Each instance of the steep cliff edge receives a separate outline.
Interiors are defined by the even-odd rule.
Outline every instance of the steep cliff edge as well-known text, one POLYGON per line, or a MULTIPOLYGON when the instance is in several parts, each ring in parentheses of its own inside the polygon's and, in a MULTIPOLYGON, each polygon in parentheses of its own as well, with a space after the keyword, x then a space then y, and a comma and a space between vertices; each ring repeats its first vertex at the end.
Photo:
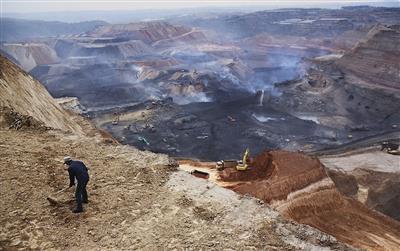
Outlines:
POLYGON ((154 21, 152 22, 142 22, 126 24, 116 24, 101 26, 87 33, 87 35, 94 37, 116 37, 124 39, 136 40, 140 40, 144 42, 149 44, 157 42, 163 40, 176 39, 181 38, 186 41, 187 40, 191 41, 191 40, 200 38, 203 39, 205 35, 201 33, 197 33, 191 36, 192 29, 186 27, 180 26, 175 26, 170 24, 166 22, 158 21, 154 21))
POLYGON ((57 63, 59 59, 56 52, 52 48, 45 44, 39 43, 32 43, 22 44, 14 43, 10 44, 6 43, 0 45, 0 50, 6 53, 21 66, 21 68, 28 72, 38 65, 52 64, 57 63))
MULTIPOLYGON (((400 26, 384 26, 378 25, 369 31, 367 38, 356 45, 353 49, 342 56, 320 57, 311 61, 310 67, 305 75, 300 81, 279 85, 282 94, 277 104, 271 103, 279 109, 287 111, 292 114, 306 113, 310 116, 315 116, 320 124, 340 129, 364 127, 371 131, 376 130, 376 134, 397 128, 399 122, 400 72, 400 26)), ((357 134, 351 130, 346 134, 357 134)))
POLYGON ((400 86, 400 25, 388 26, 378 25, 369 31, 369 32, 365 40, 359 43, 349 52, 336 62, 341 68, 345 72, 353 74, 366 83, 375 87, 382 87, 391 88, 399 90, 400 86))
MULTIPOLYGON (((0 55, 0 107, 6 107, 22 115, 30 116, 48 127, 65 131, 69 131, 80 134, 82 133, 82 128, 71 119, 71 118, 53 99, 44 87, 36 80, 24 72, 6 58, 0 55)), ((4 114, 0 114, 0 118, 4 118, 4 114)))

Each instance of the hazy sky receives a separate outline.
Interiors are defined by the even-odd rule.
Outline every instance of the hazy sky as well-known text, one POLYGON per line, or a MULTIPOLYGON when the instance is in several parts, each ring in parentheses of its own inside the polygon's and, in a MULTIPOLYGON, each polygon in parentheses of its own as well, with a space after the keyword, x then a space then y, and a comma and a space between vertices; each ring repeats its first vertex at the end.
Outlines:
MULTIPOLYGON (((295 0, 280 0, 276 1, 272 0, 113 0, 41 0, 0 0, 1 13, 10 12, 38 12, 61 11, 73 11, 96 10, 104 11, 111 10, 124 10, 147 9, 189 8, 214 6, 223 7, 235 7, 254 5, 300 7, 313 5, 317 6, 322 4, 340 4, 344 5, 351 4, 361 4, 383 2, 389 2, 385 0, 309 0, 305 1, 295 0)), ((400 0, 390 0, 390 2, 395 2, 400 0)))

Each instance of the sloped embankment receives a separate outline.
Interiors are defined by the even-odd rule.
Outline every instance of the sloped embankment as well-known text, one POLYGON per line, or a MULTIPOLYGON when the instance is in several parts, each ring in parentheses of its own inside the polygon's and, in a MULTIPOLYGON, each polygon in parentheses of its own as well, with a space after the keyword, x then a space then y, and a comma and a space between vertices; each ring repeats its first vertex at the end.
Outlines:
POLYGON ((382 25, 376 25, 368 34, 365 40, 357 44, 350 52, 346 54, 336 62, 344 72, 353 74, 365 82, 375 87, 400 89, 400 59, 400 26, 396 25, 387 27, 382 25))
POLYGON ((251 169, 241 173, 237 171, 223 172, 220 176, 221 180, 232 182, 227 187, 241 194, 249 194, 261 199, 268 203, 286 217, 301 223, 310 225, 334 236, 339 240, 357 247, 372 250, 395 250, 400 244, 400 223, 388 217, 369 209, 362 203, 344 196, 337 189, 334 183, 327 175, 324 167, 317 158, 312 158, 302 154, 280 151, 270 151, 256 157, 251 165, 251 169), (260 172, 266 174, 260 176, 260 172))
MULTIPOLYGON (((21 70, 14 64, 1 55, 0 56, 0 107, 6 107, 12 109, 13 111, 26 116, 31 116, 48 127, 65 131, 70 131, 76 133, 82 133, 81 126, 75 123, 67 113, 57 103, 50 95, 44 87, 39 82, 29 75, 21 70)), ((0 113, 0 122, 3 116, 0 113)))
POLYGON ((35 43, 21 44, 14 43, 10 44, 1 44, 0 49, 6 53, 18 62, 19 65, 26 71, 30 71, 35 67, 39 65, 53 64, 59 61, 57 54, 54 50, 47 45, 43 43, 35 43))

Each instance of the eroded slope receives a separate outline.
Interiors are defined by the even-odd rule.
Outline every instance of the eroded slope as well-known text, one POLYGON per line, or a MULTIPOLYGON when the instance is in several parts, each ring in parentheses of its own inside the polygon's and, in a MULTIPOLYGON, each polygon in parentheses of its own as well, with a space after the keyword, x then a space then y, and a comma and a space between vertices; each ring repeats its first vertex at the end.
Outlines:
POLYGON ((338 60, 338 64, 344 72, 348 72, 355 75, 366 83, 371 85, 374 87, 387 87, 395 89, 400 89, 400 26, 397 25, 388 27, 380 25, 377 25, 369 32, 366 39, 357 44, 357 46, 349 53, 345 54, 342 58, 338 60))
POLYGON ((20 114, 32 116, 38 121, 49 127, 66 131, 71 131, 77 133, 81 133, 81 129, 79 125, 75 124, 72 120, 68 119, 68 115, 53 99, 44 87, 35 79, 21 70, 17 66, 1 55, 0 56, 0 107, 7 107, 20 114))
POLYGON ((231 168, 227 168, 219 174, 222 185, 242 194, 249 194, 263 200, 268 203, 286 217, 304 224, 310 225, 334 236, 344 242, 356 247, 371 250, 395 250, 400 244, 400 223, 386 216, 369 209, 361 203, 347 197, 340 193, 335 184, 327 174, 325 168, 318 159, 297 153, 280 151, 271 151, 260 154, 250 163, 250 169, 245 171, 237 171, 231 168))

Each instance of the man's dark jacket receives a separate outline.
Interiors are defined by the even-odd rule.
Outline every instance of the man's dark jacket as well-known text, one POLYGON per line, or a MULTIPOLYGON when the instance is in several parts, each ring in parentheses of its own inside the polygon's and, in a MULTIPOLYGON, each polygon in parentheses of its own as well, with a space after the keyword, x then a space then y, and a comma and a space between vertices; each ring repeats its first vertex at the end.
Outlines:
POLYGON ((70 179, 70 186, 73 186, 75 183, 75 178, 77 179, 78 183, 79 185, 79 183, 83 184, 88 182, 89 178, 88 170, 86 166, 85 166, 83 162, 75 160, 73 160, 69 166, 68 170, 70 179))

